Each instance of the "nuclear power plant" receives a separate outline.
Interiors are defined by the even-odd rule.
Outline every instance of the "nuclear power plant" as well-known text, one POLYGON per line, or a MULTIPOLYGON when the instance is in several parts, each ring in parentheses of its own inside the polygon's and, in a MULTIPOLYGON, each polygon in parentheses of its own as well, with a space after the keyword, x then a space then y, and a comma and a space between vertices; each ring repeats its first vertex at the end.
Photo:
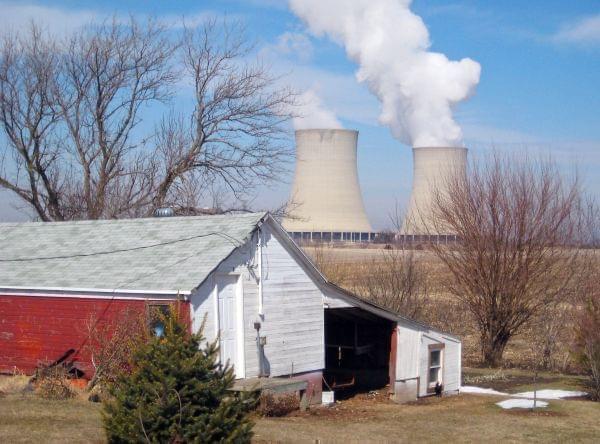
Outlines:
POLYGON ((364 206, 359 182, 357 166, 357 149, 358 131, 342 129, 308 129, 295 131, 296 149, 296 168, 289 203, 290 217, 283 220, 283 226, 295 240, 348 241, 350 242, 369 241, 373 234, 364 206))
MULTIPOLYGON (((402 230, 402 236, 428 236, 441 237, 444 241, 447 236, 452 236, 456 233, 445 232, 439 225, 434 223, 432 209, 434 189, 443 195, 446 191, 447 182, 450 175, 466 174, 468 148, 456 147, 414 147, 413 152, 413 177, 412 192, 402 230)), ((417 237, 418 241, 422 237, 417 237)))
POLYGON ((456 235, 434 223, 432 206, 435 190, 444 194, 449 175, 466 174, 468 149, 461 147, 413 147, 413 178, 412 191, 402 229, 395 239, 373 232, 366 213, 359 183, 357 163, 357 151, 358 131, 342 129, 307 129, 295 131, 296 149, 296 167, 288 209, 291 215, 283 220, 283 226, 296 241, 353 242, 367 242, 376 240, 382 242, 444 242, 454 240, 456 235))

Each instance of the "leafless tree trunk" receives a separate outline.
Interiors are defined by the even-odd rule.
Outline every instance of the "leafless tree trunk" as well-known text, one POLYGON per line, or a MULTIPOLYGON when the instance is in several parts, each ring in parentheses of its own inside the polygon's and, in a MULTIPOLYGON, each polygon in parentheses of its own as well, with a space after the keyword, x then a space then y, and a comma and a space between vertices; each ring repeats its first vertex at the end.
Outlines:
POLYGON ((600 209, 591 203, 586 212, 586 232, 589 236, 587 248, 579 261, 581 265, 578 270, 577 283, 574 290, 574 302, 578 305, 574 317, 574 340, 571 352, 583 371, 588 375, 589 392, 593 399, 600 401, 600 287, 599 283, 600 269, 600 209))
POLYGON ((170 30, 152 21, 140 23, 132 19, 127 23, 114 21, 88 26, 65 41, 54 40, 34 25, 27 34, 5 37, 0 48, 0 186, 14 193, 43 221, 56 220, 132 217, 150 214, 156 207, 173 206, 178 213, 199 212, 201 199, 209 198, 214 190, 224 190, 236 200, 232 207, 242 207, 258 184, 273 181, 279 176, 288 157, 282 123, 290 118, 295 95, 287 89, 278 87, 277 79, 271 76, 267 67, 248 61, 252 54, 240 27, 212 22, 199 29, 180 31, 170 30), (191 91, 191 114, 175 113, 173 99, 176 85, 191 91), (170 108, 157 125, 142 125, 142 109, 151 106, 158 110, 170 108))
POLYGON ((554 303, 564 295, 572 281, 578 252, 577 241, 580 225, 580 192, 577 180, 565 181, 551 161, 533 161, 527 158, 515 159, 497 153, 482 162, 472 162, 468 175, 454 175, 447 177, 445 186, 433 191, 433 221, 428 228, 431 234, 442 232, 456 233, 459 240, 454 246, 432 244, 431 249, 445 265, 452 276, 449 291, 466 305, 475 317, 479 329, 482 357, 486 364, 496 366, 500 364, 506 344, 542 309, 554 303))

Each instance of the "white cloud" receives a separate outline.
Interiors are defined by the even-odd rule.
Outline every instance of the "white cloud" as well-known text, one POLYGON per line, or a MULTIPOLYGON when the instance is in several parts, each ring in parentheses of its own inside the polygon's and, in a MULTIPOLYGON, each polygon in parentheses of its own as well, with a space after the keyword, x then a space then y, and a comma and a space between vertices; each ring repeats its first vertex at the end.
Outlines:
MULTIPOLYGON (((0 32, 7 31, 19 32, 25 30, 33 22, 41 26, 53 36, 68 36, 82 27, 91 23, 108 19, 114 18, 119 22, 126 23, 130 20, 130 15, 118 14, 112 14, 108 12, 91 9, 70 9, 58 7, 53 7, 23 2, 19 3, 0 1, 0 32)), ((184 24, 189 28, 194 28, 200 26, 208 20, 220 17, 220 14, 210 11, 199 11, 186 15, 166 14, 155 18, 161 23, 168 27, 175 28, 181 28, 184 24)), ((153 16, 146 14, 138 14, 133 16, 139 20, 144 20, 153 16)), ((236 17, 228 16, 228 20, 236 17)))
POLYGON ((374 126, 378 124, 378 117, 380 106, 376 98, 370 94, 365 86, 357 82, 353 73, 345 73, 333 72, 319 66, 308 57, 300 58, 298 54, 289 50, 289 44, 282 50, 280 43, 285 42, 289 43, 290 39, 279 36, 275 43, 263 47, 259 52, 259 56, 267 63, 274 74, 282 76, 280 82, 288 85, 298 92, 313 91, 319 98, 324 107, 326 106, 337 118, 374 126))
POLYGON ((597 14, 584 17, 574 22, 564 24, 552 38, 553 42, 562 43, 581 44, 585 45, 594 44, 600 44, 600 14, 597 14))
POLYGON ((314 89, 310 89, 299 95, 299 109, 294 110, 298 115, 293 119, 294 129, 298 130, 303 129, 322 128, 335 129, 342 128, 342 125, 336 116, 334 112, 327 108, 317 93, 314 89))
POLYGON ((278 37, 277 42, 272 48, 277 52, 285 56, 290 56, 297 57, 300 61, 305 62, 309 61, 312 57, 314 50, 312 43, 306 34, 290 32, 285 32, 278 37))
POLYGON ((7 2, 0 2, 0 30, 19 32, 24 30, 33 22, 42 25, 49 32, 54 35, 61 36, 67 35, 84 25, 98 18, 101 15, 96 11, 85 9, 77 10, 43 6, 34 4, 7 2))

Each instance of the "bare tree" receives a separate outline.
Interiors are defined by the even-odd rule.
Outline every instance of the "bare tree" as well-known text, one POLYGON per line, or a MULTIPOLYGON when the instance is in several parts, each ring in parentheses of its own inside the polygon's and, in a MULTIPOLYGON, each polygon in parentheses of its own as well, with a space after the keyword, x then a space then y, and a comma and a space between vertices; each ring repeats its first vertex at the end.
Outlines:
POLYGON ((575 262, 578 252, 575 242, 579 231, 580 190, 577 180, 566 181, 551 161, 533 161, 526 158, 516 159, 496 153, 484 161, 470 163, 469 175, 449 175, 443 187, 433 191, 432 218, 428 228, 430 235, 442 232, 456 234, 459 240, 455 245, 432 244, 431 249, 452 274, 448 288, 450 293, 464 303, 474 316, 478 326, 483 361, 488 365, 499 366, 506 345, 539 311, 560 299, 568 290, 575 271, 575 262))
POLYGON ((216 188, 225 190, 237 200, 247 199, 258 184, 275 180, 282 171, 288 155, 282 123, 290 118, 295 94, 278 86, 278 79, 270 76, 268 67, 250 61, 252 48, 245 43, 244 35, 239 26, 211 22, 199 29, 179 31, 168 29, 153 21, 140 23, 132 19, 127 23, 112 21, 88 26, 65 41, 55 40, 33 25, 27 34, 6 37, 0 48, 0 186, 14 193, 43 221, 56 220, 131 217, 150 214, 156 207, 173 206, 179 214, 197 211, 202 199, 209 198, 216 188), (185 89, 190 81, 191 113, 175 112, 173 98, 176 86, 185 89), (142 109, 150 106, 167 112, 157 125, 142 123, 142 109))
POLYGON ((150 21, 143 26, 132 20, 127 26, 114 21, 90 27, 74 35, 67 41, 57 41, 46 35, 33 24, 28 34, 6 39, 0 49, 0 121, 6 140, 5 153, 11 151, 13 163, 4 164, 0 184, 15 193, 31 206, 41 220, 92 219, 123 216, 145 204, 152 192, 152 167, 139 139, 133 141, 132 132, 140 122, 139 111, 143 105, 168 99, 170 85, 176 77, 169 67, 169 58, 173 48, 164 34, 164 29, 150 21))
POLYGON ((198 30, 186 30, 182 43, 183 64, 186 78, 191 81, 194 100, 194 110, 190 118, 180 115, 170 117, 162 122, 159 129, 158 148, 162 158, 163 171, 154 198, 154 206, 177 205, 178 192, 185 181, 191 178, 206 183, 217 183, 225 187, 238 198, 245 196, 259 183, 269 182, 282 173, 284 163, 290 154, 286 142, 287 135, 281 125, 292 117, 290 111, 295 103, 295 94, 287 88, 275 88, 277 81, 260 62, 252 63, 244 61, 250 56, 252 47, 247 44, 239 26, 224 25, 220 28, 214 20, 198 30))
POLYGON ((353 289, 356 293, 373 302, 410 318, 422 320, 429 301, 429 291, 426 274, 423 265, 415 256, 414 251, 396 250, 383 250, 380 256, 368 263, 363 263, 360 274, 363 278, 356 282, 353 289))
POLYGON ((0 123, 3 131, 4 141, 0 158, 0 186, 14 193, 34 209, 42 220, 61 219, 61 214, 57 207, 61 185, 53 166, 60 155, 59 149, 50 141, 58 125, 59 116, 52 95, 52 84, 56 76, 59 64, 54 44, 43 39, 41 32, 37 27, 32 27, 28 38, 20 38, 10 35, 4 37, 0 54, 0 123))

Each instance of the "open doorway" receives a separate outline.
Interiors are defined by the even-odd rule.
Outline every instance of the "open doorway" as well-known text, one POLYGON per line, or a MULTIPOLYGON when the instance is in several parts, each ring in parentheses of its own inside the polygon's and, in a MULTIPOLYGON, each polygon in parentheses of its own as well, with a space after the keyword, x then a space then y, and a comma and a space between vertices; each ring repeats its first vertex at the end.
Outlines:
POLYGON ((391 339, 395 324, 388 320, 377 316, 359 308, 351 308, 325 309, 325 375, 326 389, 333 389, 336 393, 336 397, 347 397, 359 392, 384 388, 389 383, 391 339))

